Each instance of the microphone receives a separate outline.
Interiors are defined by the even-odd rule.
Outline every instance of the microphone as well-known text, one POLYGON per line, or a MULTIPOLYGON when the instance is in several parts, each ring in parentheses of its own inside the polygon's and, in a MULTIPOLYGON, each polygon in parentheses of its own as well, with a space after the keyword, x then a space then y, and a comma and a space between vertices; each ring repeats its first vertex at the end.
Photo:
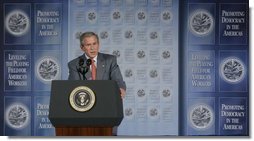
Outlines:
POLYGON ((91 65, 92 61, 91 59, 87 59, 86 64, 88 67, 91 65))
POLYGON ((92 62, 91 59, 87 59, 86 64, 86 66, 84 66, 84 59, 80 57, 79 60, 79 67, 78 71, 82 74, 83 78, 83 80, 87 80, 86 76, 84 75, 87 73, 92 62))
POLYGON ((83 66, 84 62, 84 59, 80 57, 79 60, 79 66, 83 66))

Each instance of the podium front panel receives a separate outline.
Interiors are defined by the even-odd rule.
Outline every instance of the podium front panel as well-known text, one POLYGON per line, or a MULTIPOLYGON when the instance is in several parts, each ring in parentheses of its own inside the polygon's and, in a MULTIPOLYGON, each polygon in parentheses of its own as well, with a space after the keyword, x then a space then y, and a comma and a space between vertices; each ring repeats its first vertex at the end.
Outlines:
POLYGON ((101 126, 103 127, 116 126, 120 124, 122 120, 123 116, 123 110, 122 101, 119 88, 115 81, 107 80, 92 80, 88 81, 80 80, 53 80, 52 83, 50 104, 49 117, 53 125, 59 127, 82 127, 87 126, 85 127, 101 126), (95 96, 95 102, 93 106, 90 110, 84 112, 80 112, 76 110, 71 106, 69 97, 74 89, 79 87, 84 86, 90 88, 93 92, 95 96))

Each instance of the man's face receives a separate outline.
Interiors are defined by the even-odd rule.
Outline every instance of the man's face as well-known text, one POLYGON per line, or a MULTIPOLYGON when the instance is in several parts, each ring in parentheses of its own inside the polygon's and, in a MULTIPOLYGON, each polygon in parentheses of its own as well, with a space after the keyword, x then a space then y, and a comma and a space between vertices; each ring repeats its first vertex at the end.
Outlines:
POLYGON ((92 37, 87 37, 83 39, 83 46, 81 46, 81 48, 86 54, 89 58, 93 58, 98 54, 99 48, 99 44, 96 37, 94 36, 90 36, 92 37))

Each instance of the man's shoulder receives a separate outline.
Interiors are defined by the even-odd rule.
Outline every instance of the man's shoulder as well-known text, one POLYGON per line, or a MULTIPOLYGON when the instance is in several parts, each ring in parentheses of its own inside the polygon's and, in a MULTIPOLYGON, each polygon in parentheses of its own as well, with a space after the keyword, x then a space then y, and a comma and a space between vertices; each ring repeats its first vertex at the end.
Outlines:
POLYGON ((82 55, 78 57, 73 59, 68 62, 69 65, 76 65, 80 59, 80 58, 82 55))
POLYGON ((110 54, 100 53, 100 57, 101 56, 105 59, 112 59, 116 57, 116 56, 110 54))

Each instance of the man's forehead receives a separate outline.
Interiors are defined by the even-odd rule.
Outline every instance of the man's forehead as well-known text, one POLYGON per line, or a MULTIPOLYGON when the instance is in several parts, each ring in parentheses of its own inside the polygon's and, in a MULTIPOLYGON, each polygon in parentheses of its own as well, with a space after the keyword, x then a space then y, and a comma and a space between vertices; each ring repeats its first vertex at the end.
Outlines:
POLYGON ((90 36, 92 37, 87 37, 83 39, 86 41, 92 41, 90 42, 94 41, 97 41, 96 37, 90 36))

